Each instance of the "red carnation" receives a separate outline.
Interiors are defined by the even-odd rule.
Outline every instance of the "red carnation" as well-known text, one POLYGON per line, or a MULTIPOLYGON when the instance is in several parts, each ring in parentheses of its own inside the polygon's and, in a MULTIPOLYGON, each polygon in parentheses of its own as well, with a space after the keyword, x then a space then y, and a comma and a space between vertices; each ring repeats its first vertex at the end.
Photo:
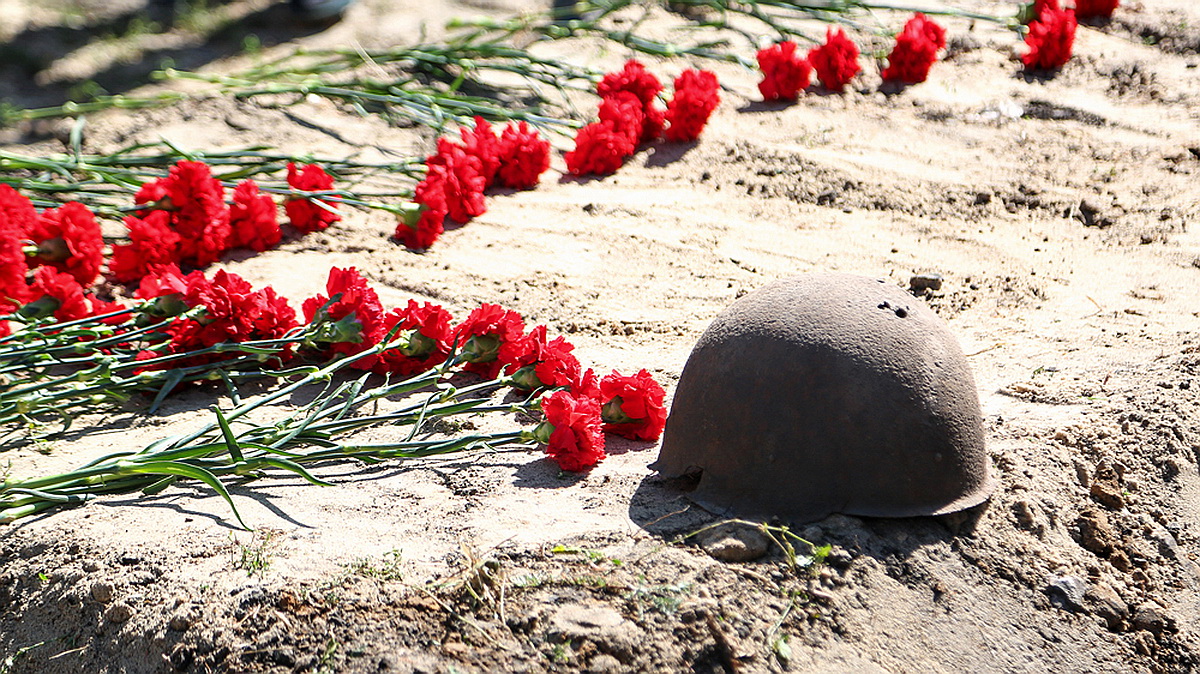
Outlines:
POLYGON ((641 143, 647 143, 653 141, 663 134, 666 123, 666 110, 653 103, 643 106, 644 117, 642 125, 643 129, 640 140, 641 143))
POLYGON ((486 184, 480 159, 469 154, 460 146, 443 137, 437 140, 437 153, 427 158, 427 166, 439 165, 445 168, 442 186, 449 217, 462 224, 487 211, 483 194, 486 184))
POLYGON ((548 141, 541 138, 536 130, 531 130, 526 122, 522 121, 517 124, 509 124, 504 130, 500 139, 500 163, 495 182, 500 185, 515 189, 531 189, 537 185, 540 175, 548 169, 550 164, 550 145, 548 141))
POLYGON ((939 49, 946 47, 946 32, 944 27, 930 19, 923 14, 918 12, 906 23, 904 30, 907 31, 912 30, 922 34, 939 49))
POLYGON ((141 280, 138 289, 135 293, 135 297, 142 299, 155 299, 161 297, 173 295, 182 295, 187 290, 187 282, 177 266, 173 264, 152 267, 141 280))
POLYGON ((680 74, 674 81, 674 95, 668 106, 665 118, 668 124, 665 133, 666 140, 678 142, 697 140, 709 117, 719 103, 718 86, 717 78, 712 72, 693 69, 689 69, 680 74))
POLYGON ((452 334, 450 313, 440 306, 429 303, 420 304, 410 299, 406 308, 394 310, 384 318, 384 333, 398 327, 399 331, 394 337, 405 341, 402 345, 382 351, 374 368, 375 372, 407 376, 427 371, 445 361, 450 351, 450 341, 452 334))
POLYGON ((38 214, 27 198, 21 195, 6 184, 0 184, 0 314, 8 313, 18 304, 24 301, 27 288, 26 279, 27 267, 26 256, 23 250, 24 233, 38 219, 38 214))
POLYGON ((845 34, 839 26, 836 30, 831 27, 827 29, 826 42, 810 51, 808 58, 821 83, 827 90, 842 92, 849 82, 861 69, 857 61, 859 53, 858 48, 845 34))
MULTIPOLYGON (((172 335, 171 352, 181 353, 222 343, 280 339, 297 326, 295 310, 269 286, 256 292, 247 281, 234 274, 219 270, 211 280, 205 278, 202 272, 196 271, 185 277, 186 287, 182 301, 189 308, 203 307, 203 314, 197 318, 178 318, 168 326, 167 332, 172 335)), ((191 363, 224 359, 220 354, 211 354, 191 363)), ((290 357, 290 349, 283 354, 290 357)))
POLYGON ((281 239, 281 231, 278 223, 275 203, 270 195, 261 193, 257 184, 252 180, 245 180, 237 185, 233 191, 230 217, 232 229, 232 237, 231 246, 249 248, 255 251, 262 252, 277 245, 281 239))
MULTIPOLYGON (((292 226, 302 233, 310 233, 326 229, 333 223, 341 220, 341 216, 335 212, 336 204, 324 200, 312 198, 293 198, 285 201, 285 210, 292 226)), ((287 181, 290 187, 295 190, 307 192, 333 191, 333 178, 319 165, 309 164, 298 170, 294 163, 289 163, 287 181)))
POLYGON ((153 185, 144 185, 134 200, 147 199, 138 203, 153 203, 153 207, 170 211, 171 224, 180 236, 179 257, 181 262, 201 267, 215 262, 228 247, 231 233, 229 222, 229 209, 225 202, 223 186, 212 175, 208 166, 201 162, 182 160, 172 167, 167 177, 153 185), (149 198, 161 193, 166 193, 157 199, 149 198))
POLYGON ((886 81, 893 81, 913 84, 926 81, 929 71, 935 61, 939 43, 944 45, 944 29, 918 12, 905 26, 903 30, 897 37, 896 43, 888 59, 889 66, 882 71, 882 78, 886 81))
POLYGON ((460 133, 463 143, 463 148, 466 153, 477 158, 480 163, 479 173, 484 179, 484 189, 492 186, 497 171, 501 165, 502 145, 490 124, 480 116, 475 116, 473 129, 461 128, 460 133))
MULTIPOLYGON (((322 325, 322 332, 315 340, 327 345, 329 353, 355 354, 374 346, 384 334, 383 325, 383 309, 377 294, 354 267, 344 269, 330 268, 326 286, 329 297, 318 295, 303 301, 302 309, 306 322, 322 325), (331 304, 329 298, 335 298, 331 304)), ((374 362, 374 358, 367 358, 365 362, 360 360, 356 365, 370 367, 374 362)))
POLYGON ((419 211, 406 212, 401 218, 394 233, 394 238, 411 250, 421 250, 429 248, 443 234, 444 220, 448 211, 445 194, 446 166, 433 164, 428 166, 425 178, 415 186, 413 201, 421 207, 419 211))
POLYGON ((624 376, 615 371, 600 381, 600 400, 603 404, 602 417, 605 423, 604 430, 632 439, 654 441, 660 437, 666 422, 665 391, 645 369, 632 376, 624 376))
POLYGON ((1045 9, 1038 18, 1029 24, 1025 41, 1030 50, 1021 58, 1025 66, 1031 69, 1052 70, 1060 68, 1070 59, 1077 23, 1075 13, 1071 10, 1045 9))
POLYGON ((1077 17, 1081 19, 1100 18, 1110 18, 1119 4, 1119 0, 1075 0, 1075 10, 1077 17))
POLYGON ((797 44, 789 40, 765 48, 757 52, 757 61, 764 77, 757 85, 765 101, 784 100, 795 100, 799 93, 809 85, 811 73, 811 67, 807 60, 796 55, 797 44))
POLYGON ((597 87, 597 94, 603 98, 608 98, 620 92, 628 92, 633 94, 637 97, 644 108, 650 106, 663 87, 660 81, 638 61, 630 58, 625 64, 621 71, 606 74, 597 87))
POLYGON ((513 350, 516 354, 505 370, 511 375, 515 387, 527 390, 570 386, 578 381, 581 375, 581 367, 579 361, 572 353, 575 347, 560 336, 552 340, 547 341, 547 329, 545 325, 537 325, 528 334, 513 342, 513 350))
POLYGON ((169 182, 167 178, 159 178, 144 183, 135 194, 134 199, 135 203, 146 207, 138 211, 139 215, 143 216, 152 210, 163 209, 169 209, 172 205, 166 201, 168 194, 167 186, 169 182))
POLYGON ((541 404, 546 420, 534 432, 545 445, 548 455, 564 470, 576 472, 591 468, 605 458, 604 439, 601 429, 600 404, 589 397, 577 397, 566 391, 556 391, 542 400, 541 404))
POLYGON ((46 265, 70 274, 84 287, 90 285, 98 275, 103 259, 103 242, 99 225, 91 211, 81 203, 71 202, 57 208, 47 209, 25 234, 38 248, 37 253, 29 259, 32 267, 46 265))
POLYGON ((523 336, 524 322, 519 313, 486 302, 476 309, 458 326, 454 329, 453 340, 459 351, 459 356, 465 364, 464 370, 478 374, 488 379, 495 378, 503 366, 510 364, 516 358, 515 343, 523 336))
POLYGON ((626 135, 628 139, 629 146, 635 149, 641 140, 645 115, 641 103, 633 93, 621 91, 602 99, 598 112, 599 122, 609 122, 614 129, 626 135))
POLYGON ((583 371, 578 379, 572 383, 569 389, 571 393, 577 397, 587 397, 599 401, 600 397, 599 381, 597 376, 592 368, 588 368, 583 371))
MULTIPOLYGON (((166 332, 171 335, 170 352, 184 353, 226 342, 242 342, 254 340, 279 339, 296 326, 295 311, 269 287, 256 292, 246 280, 220 269, 210 281, 199 270, 185 277, 184 303, 190 308, 203 307, 203 314, 198 317, 177 318, 168 325, 166 332)), ((224 358, 219 354, 208 354, 186 365, 215 361, 224 358)), ((185 366, 176 362, 173 367, 185 366)))
POLYGON ((144 218, 128 215, 124 220, 130 239, 130 244, 114 245, 109 265, 110 275, 116 281, 125 283, 140 280, 152 266, 167 264, 177 264, 180 260, 180 235, 169 227, 169 214, 165 211, 151 211, 144 218))
POLYGON ((83 288, 73 276, 48 266, 43 266, 35 270, 32 285, 29 289, 27 296, 31 301, 22 309, 22 313, 35 317, 42 317, 52 315, 60 322, 76 320, 94 315, 91 304, 85 296, 83 288))
POLYGON ((631 141, 628 135, 616 129, 610 121, 589 124, 580 129, 575 139, 575 149, 564 154, 564 159, 571 174, 578 175, 590 174, 607 175, 614 173, 622 164, 624 159, 633 153, 636 147, 631 141))

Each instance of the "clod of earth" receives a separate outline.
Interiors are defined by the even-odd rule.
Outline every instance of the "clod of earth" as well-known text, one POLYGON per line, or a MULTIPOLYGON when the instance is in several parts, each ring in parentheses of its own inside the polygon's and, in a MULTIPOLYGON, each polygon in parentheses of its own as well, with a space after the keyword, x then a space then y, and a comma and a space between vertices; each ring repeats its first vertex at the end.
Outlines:
POLYGON ((834 513, 889 517, 943 514, 975 506, 987 499, 993 488, 974 381, 958 343, 939 317, 901 288, 876 280, 836 272, 786 278, 740 299, 720 314, 703 334, 683 370, 655 468, 666 476, 701 475, 692 499, 712 511, 743 516, 781 516, 797 521, 813 521, 834 513))

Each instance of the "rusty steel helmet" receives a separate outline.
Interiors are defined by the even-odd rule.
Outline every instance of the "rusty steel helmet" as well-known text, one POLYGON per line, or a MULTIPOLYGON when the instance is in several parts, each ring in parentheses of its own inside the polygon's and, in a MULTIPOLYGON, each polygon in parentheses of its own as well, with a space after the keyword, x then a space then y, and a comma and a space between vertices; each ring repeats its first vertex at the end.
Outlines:
POLYGON ((965 357, 944 322, 921 302, 897 286, 874 279, 838 273, 819 273, 779 280, 736 301, 713 321, 692 351, 680 378, 655 469, 667 477, 700 474, 692 499, 720 515, 777 516, 797 522, 815 521, 833 513, 865 516, 900 517, 943 514, 974 506, 987 499, 994 487, 985 446, 978 397, 965 357))

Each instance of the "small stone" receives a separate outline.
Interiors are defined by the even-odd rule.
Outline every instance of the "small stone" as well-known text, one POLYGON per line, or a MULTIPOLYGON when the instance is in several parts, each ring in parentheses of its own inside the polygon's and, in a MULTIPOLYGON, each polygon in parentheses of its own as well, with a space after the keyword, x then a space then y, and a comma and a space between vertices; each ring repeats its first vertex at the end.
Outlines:
POLYGON ((943 277, 937 273, 922 273, 911 276, 909 283, 910 291, 916 295, 922 294, 926 291, 937 291, 941 289, 943 282, 943 277))
POLYGON ((590 674, 617 674, 625 670, 618 659, 608 654, 602 653, 592 658, 589 662, 586 671, 590 674))
POLYGON ((95 572, 99 570, 103 567, 99 562, 93 559, 89 559, 82 561, 81 566, 85 572, 95 572))
POLYGON ((1086 592, 1086 598, 1093 613, 1105 620, 1109 630, 1116 632, 1126 631, 1127 627, 1127 620, 1129 616, 1128 606, 1112 588, 1105 584, 1099 583, 1086 592))
POLYGON ((1132 622, 1135 629, 1147 631, 1157 636, 1166 631, 1172 632, 1176 630, 1175 621, 1168 615, 1164 609, 1154 605, 1143 605, 1137 609, 1133 616, 1132 622))
POLYGON ((1050 596, 1051 603, 1060 608, 1068 610, 1079 610, 1083 608, 1083 601, 1089 585, 1081 578, 1074 576, 1053 576, 1048 579, 1046 591, 1050 596))
POLYGON ((1112 552, 1116 538, 1106 514, 1102 511, 1093 509, 1081 513, 1077 521, 1080 538, 1080 544, 1086 549, 1100 556, 1107 556, 1112 552))
POLYGON ((1125 499, 1121 489, 1118 485, 1113 482, 1096 480, 1092 484, 1090 490, 1091 497, 1098 503, 1112 510, 1119 510, 1125 507, 1125 499))
POLYGON ((179 632, 185 632, 192 626, 195 621, 196 616, 190 608, 186 607, 182 607, 173 613, 169 620, 168 626, 172 630, 179 632))
POLYGON ((114 594, 114 588, 111 583, 104 581, 98 581, 92 584, 90 593, 93 600, 102 603, 106 603, 110 601, 114 594))
POLYGON ((588 606, 573 604, 559 607, 549 616, 547 638, 553 642, 578 644, 589 642, 596 646, 597 651, 610 654, 623 663, 632 661, 636 656, 641 644, 640 630, 617 611, 607 606, 588 606))
POLYGON ((721 524, 702 533, 699 537, 699 544, 709 555, 718 560, 728 562, 747 562, 760 558, 766 554, 769 542, 765 534, 757 527, 730 522, 721 524))
POLYGON ((120 624, 129 620, 132 616, 134 611, 129 605, 123 602, 118 602, 110 606, 105 610, 103 615, 106 620, 113 623, 120 624))

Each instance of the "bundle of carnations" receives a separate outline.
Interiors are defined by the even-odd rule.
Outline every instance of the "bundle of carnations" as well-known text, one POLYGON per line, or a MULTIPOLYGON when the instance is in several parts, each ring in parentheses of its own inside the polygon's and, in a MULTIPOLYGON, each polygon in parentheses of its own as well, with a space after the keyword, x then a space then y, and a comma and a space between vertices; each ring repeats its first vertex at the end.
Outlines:
POLYGON ((688 142, 698 139, 712 113, 719 103, 718 80, 712 72, 694 69, 684 70, 674 81, 674 94, 664 110, 656 103, 663 88, 658 79, 636 60, 629 60, 621 71, 605 74, 595 91, 601 98, 597 121, 582 127, 575 138, 575 149, 563 154, 569 172, 576 175, 608 175, 614 173, 637 148, 662 136, 670 142, 688 142))
POLYGON ((163 438, 140 451, 121 452, 61 475, 23 480, 7 479, 0 487, 0 522, 8 522, 60 505, 79 504, 100 494, 156 493, 181 477, 203 481, 234 506, 223 480, 257 477, 269 467, 290 471, 321 485, 305 466, 345 459, 372 461, 505 446, 540 447, 565 471, 583 471, 604 459, 604 431, 647 442, 659 438, 665 422, 665 392, 644 369, 631 377, 614 372, 602 378, 582 366, 563 337, 548 338, 545 325, 527 330, 520 314, 484 303, 456 325, 444 307, 409 300, 408 306, 385 312, 374 289, 353 269, 331 269, 325 292, 302 302, 303 325, 288 303, 268 288, 255 292, 244 280, 220 270, 211 280, 198 271, 184 277, 168 269, 144 280, 140 305, 74 321, 38 320, 0 340, 0 355, 8 365, 0 373, 0 421, 13 425, 44 414, 67 416, 67 410, 91 409, 112 399, 158 392, 158 398, 187 380, 225 380, 233 394, 233 410, 214 409, 216 421, 195 432, 163 438), (445 436, 434 421, 447 415, 502 413, 540 421, 532 428, 488 434, 445 436), (305 387, 323 387, 312 402, 280 418, 254 421, 248 415, 305 387), (241 403, 233 383, 249 377, 274 377, 291 383, 254 401, 241 403), (407 426, 402 442, 354 443, 353 432, 380 425, 407 426), (409 396, 393 410, 376 411, 397 396, 409 396), (343 378, 354 369, 368 371, 355 378, 343 378), (263 370, 268 363, 288 370, 263 370), (335 375, 345 380, 330 388, 335 375))
POLYGON ((461 144, 444 137, 438 139, 437 152, 426 159, 426 174, 414 189, 413 201, 417 208, 405 211, 394 233, 394 238, 411 250, 426 250, 441 236, 446 217, 463 224, 486 211, 484 192, 494 186, 522 190, 535 188, 541 175, 550 166, 550 144, 523 121, 509 124, 498 138, 486 119, 476 116, 472 128, 463 127, 460 131, 461 144))

